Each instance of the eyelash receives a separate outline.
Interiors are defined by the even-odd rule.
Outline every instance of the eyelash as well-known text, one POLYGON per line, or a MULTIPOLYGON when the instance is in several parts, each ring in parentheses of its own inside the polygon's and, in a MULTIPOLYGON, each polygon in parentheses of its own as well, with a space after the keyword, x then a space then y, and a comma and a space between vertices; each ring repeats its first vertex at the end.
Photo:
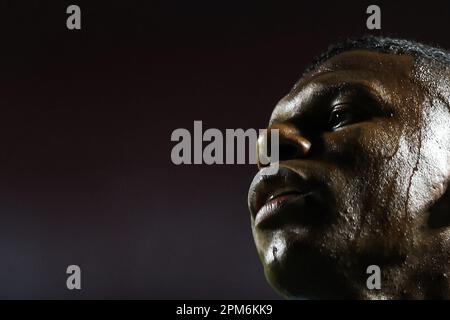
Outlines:
POLYGON ((359 117, 349 105, 345 104, 340 104, 335 106, 330 113, 328 121, 328 126, 330 130, 335 130, 342 127, 352 124, 359 121, 359 117))

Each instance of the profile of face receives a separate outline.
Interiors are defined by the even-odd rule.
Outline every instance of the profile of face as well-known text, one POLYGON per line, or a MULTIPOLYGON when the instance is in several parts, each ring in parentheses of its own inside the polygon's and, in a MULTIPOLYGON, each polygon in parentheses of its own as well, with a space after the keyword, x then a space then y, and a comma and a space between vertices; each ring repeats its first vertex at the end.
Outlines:
POLYGON ((406 299, 450 298, 450 196, 447 188, 450 178, 450 72, 436 62, 423 58, 365 50, 351 50, 335 55, 302 77, 290 92, 277 104, 271 116, 268 129, 279 129, 279 171, 275 174, 266 174, 271 166, 261 166, 250 187, 248 199, 253 236, 268 282, 280 293, 287 298, 406 299), (381 289, 367 287, 367 279, 373 274, 367 268, 372 265, 379 266, 381 289))

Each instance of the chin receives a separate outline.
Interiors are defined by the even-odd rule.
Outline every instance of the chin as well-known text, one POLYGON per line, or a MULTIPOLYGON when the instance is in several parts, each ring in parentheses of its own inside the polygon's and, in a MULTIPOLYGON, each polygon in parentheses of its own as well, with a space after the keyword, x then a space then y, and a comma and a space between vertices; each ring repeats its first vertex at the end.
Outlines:
POLYGON ((274 253, 272 248, 264 253, 264 269, 266 278, 270 285, 282 296, 289 299, 354 299, 358 295, 348 286, 350 282, 345 277, 346 272, 340 268, 336 260, 320 254, 318 250, 301 243, 292 244, 283 251, 274 253), (272 256, 271 260, 266 258, 272 256))

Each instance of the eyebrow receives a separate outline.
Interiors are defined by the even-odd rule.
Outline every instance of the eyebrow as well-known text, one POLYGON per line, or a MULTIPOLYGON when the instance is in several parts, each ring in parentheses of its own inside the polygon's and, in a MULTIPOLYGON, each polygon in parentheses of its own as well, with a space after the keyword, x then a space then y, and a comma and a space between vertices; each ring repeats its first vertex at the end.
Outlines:
MULTIPOLYGON (((326 81, 321 77, 320 82, 317 78, 310 82, 290 92, 285 98, 282 114, 275 112, 277 108, 273 112, 270 120, 269 125, 292 118, 297 118, 314 106, 320 103, 325 103, 332 107, 332 101, 340 96, 339 95, 353 91, 361 94, 370 99, 375 103, 380 106, 380 110, 384 113, 392 112, 391 101, 390 95, 383 84, 375 78, 365 79, 354 79, 354 76, 344 80, 340 79, 333 83, 326 83, 333 79, 326 79, 337 76, 336 72, 331 73, 322 74, 326 81)), ((341 70, 338 75, 343 75, 341 70)))

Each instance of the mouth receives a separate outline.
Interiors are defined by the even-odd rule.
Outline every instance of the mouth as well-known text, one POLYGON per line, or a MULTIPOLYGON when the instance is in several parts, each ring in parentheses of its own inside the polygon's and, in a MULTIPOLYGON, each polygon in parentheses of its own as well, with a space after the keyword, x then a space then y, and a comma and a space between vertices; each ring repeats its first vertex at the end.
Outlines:
POLYGON ((271 196, 267 202, 258 210, 255 219, 255 225, 260 226, 283 213, 284 210, 291 206, 298 207, 305 204, 305 197, 309 194, 303 194, 299 192, 295 191, 287 191, 287 192, 275 196, 271 196))
POLYGON ((306 177, 301 175, 286 167, 280 167, 277 173, 269 175, 264 168, 260 170, 250 186, 248 202, 250 211, 253 218, 255 226, 259 227, 268 226, 272 222, 278 223, 283 220, 295 222, 310 223, 312 219, 316 219, 318 215, 307 217, 312 210, 311 203, 311 199, 317 198, 317 194, 313 188, 312 184, 306 177))

